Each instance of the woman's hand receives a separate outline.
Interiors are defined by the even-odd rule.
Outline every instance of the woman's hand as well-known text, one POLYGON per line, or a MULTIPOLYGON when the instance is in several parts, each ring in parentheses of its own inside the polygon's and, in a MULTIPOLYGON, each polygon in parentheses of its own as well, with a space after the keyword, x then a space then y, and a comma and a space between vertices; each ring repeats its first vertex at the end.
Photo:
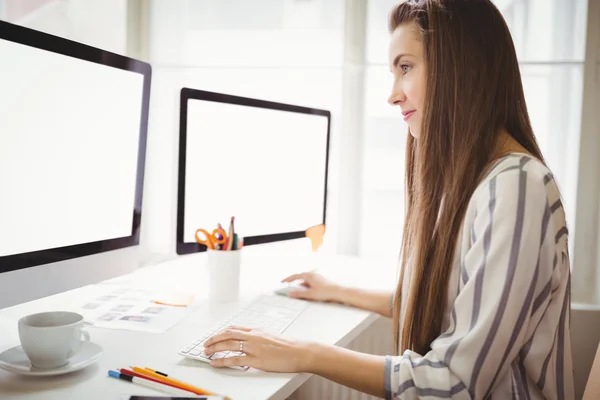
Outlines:
POLYGON ((218 352, 228 350, 238 352, 242 350, 245 355, 211 360, 211 365, 215 367, 240 366, 246 366, 270 372, 303 372, 307 370, 311 355, 308 344, 280 337, 260 330, 234 326, 209 338, 204 344, 205 348, 204 352, 208 355, 218 352))
POLYGON ((298 280, 302 280, 301 284, 306 287, 306 290, 295 290, 288 293, 288 297, 326 302, 335 301, 339 301, 339 293, 342 288, 320 275, 314 272, 308 272, 306 273, 294 274, 282 280, 282 282, 292 282, 298 280))

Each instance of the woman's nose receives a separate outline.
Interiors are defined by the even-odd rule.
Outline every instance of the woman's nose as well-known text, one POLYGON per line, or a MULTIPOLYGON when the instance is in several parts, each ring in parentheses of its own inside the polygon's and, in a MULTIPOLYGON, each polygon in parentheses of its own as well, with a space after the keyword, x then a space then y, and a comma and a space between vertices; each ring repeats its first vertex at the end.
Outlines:
POLYGON ((392 86, 390 95, 388 99, 388 103, 393 106, 396 105, 400 105, 404 100, 404 94, 399 85, 399 82, 396 81, 392 86))
POLYGON ((400 105, 402 101, 402 97, 400 93, 401 92, 394 91, 393 90, 388 99, 388 103, 393 106, 396 105, 400 105))

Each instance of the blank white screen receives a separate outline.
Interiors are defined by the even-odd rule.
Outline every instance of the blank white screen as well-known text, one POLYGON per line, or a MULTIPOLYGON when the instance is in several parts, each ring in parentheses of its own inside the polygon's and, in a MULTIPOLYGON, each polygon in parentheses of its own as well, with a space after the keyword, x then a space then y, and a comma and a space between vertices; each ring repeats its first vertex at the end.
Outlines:
POLYGON ((6 41, 0 41, 0 256, 9 255, 123 237, 131 235, 135 190, 143 85, 143 78, 141 74, 101 65, 6 41))
POLYGON ((184 235, 184 242, 194 242, 195 229, 202 228, 212 231, 219 221, 227 230, 231 216, 236 217, 236 231, 243 237, 301 231, 323 222, 328 119, 323 116, 196 100, 188 100, 184 235))

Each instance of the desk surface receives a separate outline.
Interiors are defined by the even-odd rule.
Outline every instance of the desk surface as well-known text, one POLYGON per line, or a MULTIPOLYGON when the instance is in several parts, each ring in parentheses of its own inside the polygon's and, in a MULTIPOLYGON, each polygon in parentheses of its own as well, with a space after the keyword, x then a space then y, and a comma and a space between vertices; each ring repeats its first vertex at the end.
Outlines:
MULTIPOLYGON (((317 255, 279 254, 252 250, 248 247, 243 255, 240 299, 236 302, 221 304, 208 301, 204 253, 185 256, 172 261, 139 269, 134 273, 112 280, 116 282, 135 282, 136 286, 143 285, 167 287, 194 291, 199 297, 200 304, 182 321, 163 334, 145 333, 88 327, 92 340, 103 348, 103 355, 96 363, 80 371, 65 375, 52 377, 27 377, 0 370, 0 399, 55 400, 83 399, 90 400, 122 399, 126 395, 160 395, 161 393, 109 377, 106 371, 131 365, 146 366, 165 371, 177 378, 202 388, 237 399, 285 399, 311 376, 307 374, 275 374, 255 370, 243 371, 213 368, 207 363, 184 359, 176 353, 183 345, 197 338, 202 331, 228 316, 261 293, 269 293, 282 278, 292 273, 319 268, 323 274, 348 285, 376 288, 393 288, 396 267, 387 263, 350 257, 317 255)), ((284 332, 284 336, 334 345, 345 346, 378 318, 375 314, 339 305, 312 302, 305 312, 284 332)), ((50 310, 73 310, 93 287, 85 287, 35 301, 0 310, 0 352, 18 344, 17 319, 31 313, 50 310)))

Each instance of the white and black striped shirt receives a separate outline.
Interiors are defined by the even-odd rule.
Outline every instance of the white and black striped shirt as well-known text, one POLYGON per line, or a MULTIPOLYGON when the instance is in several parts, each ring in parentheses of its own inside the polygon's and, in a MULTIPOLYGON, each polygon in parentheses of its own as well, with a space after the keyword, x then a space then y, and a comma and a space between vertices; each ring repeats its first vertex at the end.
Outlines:
POLYGON ((442 334, 431 343, 431 351, 423 355, 408 350, 399 356, 387 356, 385 372, 386 398, 412 399, 416 398, 489 399, 572 399, 574 395, 569 324, 570 314, 570 267, 565 216, 558 189, 551 172, 541 163, 528 155, 513 153, 500 159, 474 193, 470 201, 458 240, 448 292, 448 306, 444 313, 442 334))

